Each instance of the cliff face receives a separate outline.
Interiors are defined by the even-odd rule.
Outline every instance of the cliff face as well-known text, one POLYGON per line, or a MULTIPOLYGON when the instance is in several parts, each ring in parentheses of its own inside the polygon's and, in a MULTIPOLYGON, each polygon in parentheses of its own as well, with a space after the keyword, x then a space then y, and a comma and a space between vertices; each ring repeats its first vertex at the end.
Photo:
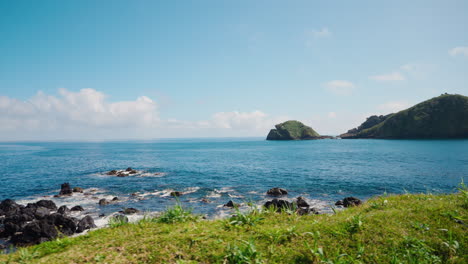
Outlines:
POLYGON ((423 138, 468 138, 468 97, 460 95, 453 95, 445 94, 418 104, 412 107, 394 114, 388 115, 371 127, 364 128, 368 125, 369 118, 361 125, 364 129, 351 130, 340 136, 345 139, 350 138, 389 138, 400 139, 423 138))
POLYGON ((270 130, 266 140, 297 140, 312 139, 316 139, 320 137, 320 135, 310 127, 309 127, 298 121, 292 120, 275 125, 275 129, 270 130))

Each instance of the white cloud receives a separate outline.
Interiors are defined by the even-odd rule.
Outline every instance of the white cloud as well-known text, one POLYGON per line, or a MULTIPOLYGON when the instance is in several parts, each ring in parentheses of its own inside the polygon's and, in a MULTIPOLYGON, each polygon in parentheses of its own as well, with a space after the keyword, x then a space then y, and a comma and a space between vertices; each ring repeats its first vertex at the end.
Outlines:
POLYGON ((464 56, 468 56, 468 46, 458 46, 460 47, 456 47, 449 50, 449 54, 452 56, 462 55, 464 56))
POLYGON ((189 121, 173 119, 160 119, 157 103, 144 95, 132 101, 107 102, 107 95, 93 89, 83 89, 77 92, 73 92, 66 89, 60 89, 57 97, 40 92, 28 100, 22 101, 5 96, 0 96, 0 139, 5 140, 20 140, 95 139, 119 139, 175 137, 218 136, 263 136, 276 124, 289 119, 285 116, 271 117, 259 110, 248 112, 235 111, 227 112, 217 112, 209 118, 199 121, 189 121))
POLYGON ((352 94, 353 90, 354 90, 355 86, 352 82, 344 80, 332 80, 334 81, 330 81, 325 84, 326 89, 336 95, 338 95, 343 96, 352 94))
POLYGON ((400 112, 398 111, 404 110, 410 107, 410 104, 406 101, 392 101, 379 105, 378 108, 379 110, 383 111, 384 114, 393 113, 400 112))
POLYGON ((48 132, 54 132, 65 137, 69 134, 79 135, 81 133, 103 133, 110 130, 130 130, 138 128, 145 128, 154 127, 159 121, 159 116, 156 103, 146 96, 142 96, 133 101, 124 101, 111 103, 106 101, 106 96, 102 93, 92 89, 83 89, 78 92, 72 92, 65 89, 60 89, 58 97, 39 92, 27 101, 22 101, 4 96, 0 96, 0 122, 3 124, 0 127, 0 133, 15 132, 19 132, 19 134, 26 134, 31 131, 42 132, 46 137, 48 132))
MULTIPOLYGON (((378 75, 371 76, 368 78, 374 80, 379 81, 402 81, 406 79, 400 72, 391 72, 393 73, 378 75)), ((407 67, 409 67, 408 65, 407 67)))
POLYGON ((326 115, 330 118, 334 118, 333 119, 337 117, 337 114, 334 112, 330 112, 326 115))

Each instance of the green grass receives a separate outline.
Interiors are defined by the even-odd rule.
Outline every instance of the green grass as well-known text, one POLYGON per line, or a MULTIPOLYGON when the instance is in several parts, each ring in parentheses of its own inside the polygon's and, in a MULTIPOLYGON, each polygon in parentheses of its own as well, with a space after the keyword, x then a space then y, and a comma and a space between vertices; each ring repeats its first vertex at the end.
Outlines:
POLYGON ((466 203, 467 188, 462 186, 459 193, 447 195, 417 194, 375 197, 361 206, 346 209, 333 214, 300 216, 286 212, 278 213, 271 211, 260 212, 253 210, 247 213, 233 212, 237 217, 223 220, 201 220, 183 208, 178 204, 157 218, 147 218, 137 223, 125 224, 118 227, 99 229, 78 237, 61 239, 22 249, 9 255, 0 255, 0 263, 336 263, 468 263, 468 241, 466 221, 468 217, 466 203))

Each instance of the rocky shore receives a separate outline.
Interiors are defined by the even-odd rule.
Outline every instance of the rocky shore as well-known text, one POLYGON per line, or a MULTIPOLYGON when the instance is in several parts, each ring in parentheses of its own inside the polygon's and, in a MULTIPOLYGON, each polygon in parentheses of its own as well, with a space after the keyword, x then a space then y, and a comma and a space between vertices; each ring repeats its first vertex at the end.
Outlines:
MULTIPOLYGON (((0 202, 0 239, 15 246, 23 246, 37 244, 47 241, 53 240, 60 237, 80 234, 90 229, 97 228, 95 221, 90 215, 86 215, 85 209, 79 204, 69 207, 65 205, 59 206, 51 200, 40 200, 34 203, 19 204, 10 199, 6 199, 0 202), (84 213, 84 216, 78 217, 84 213)), ((300 215, 315 214, 320 214, 319 209, 313 207, 307 202, 305 198, 300 196, 293 199, 287 199, 288 192, 286 189, 275 187, 265 192, 265 198, 273 197, 258 207, 280 212, 283 211, 300 215)), ((73 187, 68 183, 63 183, 59 192, 54 198, 69 197, 78 194, 91 195, 79 187, 73 187)), ((113 218, 118 218, 128 222, 127 215, 139 214, 141 211, 135 208, 125 208, 114 213, 108 221, 113 218)), ((348 197, 335 203, 335 205, 344 207, 361 205, 361 201, 353 197, 348 197)), ((106 206, 110 204, 119 202, 119 198, 115 196, 112 200, 103 198, 96 202, 98 206, 106 206)), ((227 208, 238 208, 246 205, 244 204, 235 202, 231 200, 219 206, 227 208)), ((179 191, 172 191, 168 197, 180 197, 186 193, 179 191)), ((210 200, 203 198, 201 203, 210 203, 210 200)), ((114 171, 110 171, 112 175, 118 175, 114 171)))

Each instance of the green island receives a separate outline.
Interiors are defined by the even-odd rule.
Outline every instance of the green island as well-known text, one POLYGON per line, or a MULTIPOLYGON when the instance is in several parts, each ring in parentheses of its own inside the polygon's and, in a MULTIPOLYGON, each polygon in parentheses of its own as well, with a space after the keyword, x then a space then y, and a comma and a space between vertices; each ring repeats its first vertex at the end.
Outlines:
POLYGON ((267 136, 267 140, 295 140, 314 139, 318 139, 320 136, 315 130, 308 126, 307 126, 300 122, 295 120, 290 120, 285 122, 275 125, 275 129, 271 129, 267 136))
POLYGON ((412 107, 394 114, 390 114, 385 116, 370 116, 362 125, 339 136, 344 139, 365 138, 400 139, 415 139, 438 138, 468 138, 468 96, 453 94, 444 94, 418 104, 412 107))
POLYGON ((20 248, 14 253, 0 255, 0 263, 262 263, 468 263, 468 238, 467 234, 468 208, 468 188, 462 183, 458 192, 450 194, 417 194, 383 195, 373 198, 358 206, 336 211, 332 214, 310 215, 300 216, 292 212, 285 211, 278 213, 272 210, 253 210, 242 213, 233 209, 234 216, 228 219, 204 220, 177 204, 156 218, 146 218, 136 223, 112 222, 108 228, 99 229, 77 237, 65 237, 30 247, 20 248))

